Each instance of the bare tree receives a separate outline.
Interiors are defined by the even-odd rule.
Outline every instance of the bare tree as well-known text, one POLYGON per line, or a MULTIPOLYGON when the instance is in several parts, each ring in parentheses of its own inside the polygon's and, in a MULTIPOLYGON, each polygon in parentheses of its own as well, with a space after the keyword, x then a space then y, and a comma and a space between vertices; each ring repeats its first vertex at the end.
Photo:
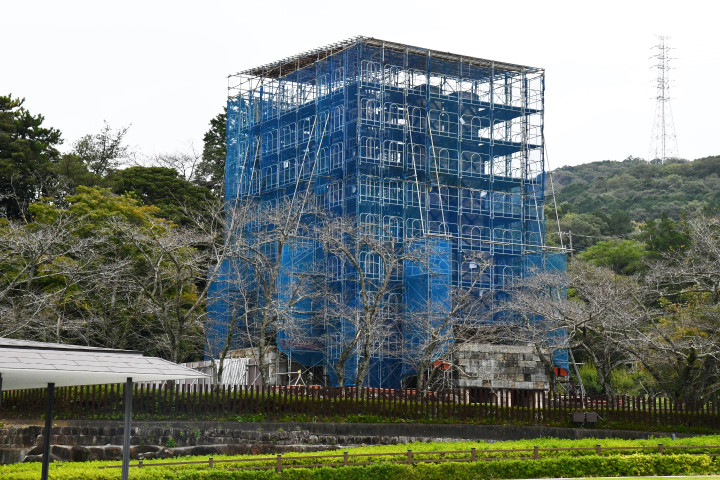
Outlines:
POLYGON ((233 203, 226 210, 227 231, 224 257, 227 274, 220 281, 224 286, 221 293, 231 314, 225 342, 214 347, 223 361, 233 342, 245 346, 259 368, 260 379, 265 385, 271 382, 269 355, 276 346, 278 333, 288 338, 288 342, 298 341, 305 319, 310 317, 311 303, 316 291, 312 285, 317 277, 312 260, 312 253, 317 247, 312 224, 323 214, 309 196, 299 195, 272 202, 257 202, 247 198, 233 203))
POLYGON ((512 310, 509 303, 501 303, 505 308, 496 312, 495 317, 491 323, 485 325, 486 335, 494 339, 494 343, 510 345, 522 345, 531 347, 543 366, 546 375, 549 380, 551 392, 556 386, 554 371, 554 360, 555 352, 568 348, 568 343, 566 333, 560 326, 551 319, 540 317, 517 306, 512 310))
POLYGON ((558 350, 571 348, 580 349, 592 360, 604 391, 611 394, 610 373, 618 367, 632 361, 626 342, 629 332, 636 331, 645 324, 650 313, 644 302, 645 296, 637 278, 620 276, 606 268, 593 266, 576 258, 566 273, 552 270, 533 272, 513 284, 509 298, 499 304, 502 337, 533 346, 553 384, 553 353, 558 350), (567 290, 570 285, 572 294, 568 297, 567 290))
POLYGON ((51 341, 123 348, 137 348, 130 323, 140 303, 138 291, 132 288, 130 263, 117 255, 117 244, 108 230, 92 223, 89 216, 74 214, 63 210, 40 207, 36 212, 36 221, 30 224, 8 223, 0 228, 1 245, 0 250, 0 316, 0 335, 51 341))
POLYGON ((255 309, 257 295, 252 276, 248 274, 247 269, 235 267, 237 262, 229 258, 224 260, 224 264, 222 270, 214 280, 213 290, 208 295, 207 310, 208 314, 205 324, 205 334, 206 350, 209 355, 215 377, 218 381, 222 378, 226 360, 230 354, 233 347, 240 342, 245 345, 249 345, 254 340, 254 336, 249 333, 252 321, 250 315, 255 309))
POLYGON ((655 321, 647 323, 642 329, 628 332, 625 345, 637 360, 653 378, 658 388, 672 397, 696 401, 706 399, 720 390, 720 336, 716 327, 720 322, 720 310, 717 305, 711 305, 691 301, 685 305, 667 304, 661 315, 657 316, 655 321))
POLYGON ((61 341, 62 315, 55 309, 86 278, 96 259, 97 241, 91 237, 78 238, 77 233, 82 223, 78 224, 78 220, 62 212, 43 221, 30 224, 21 224, 17 222, 6 222, 0 226, 0 288, 0 336, 22 336, 47 340, 61 341))
POLYGON ((689 221, 688 232, 690 243, 681 249, 662 253, 659 259, 651 264, 643 283, 656 308, 655 316, 640 328, 627 332, 627 347, 655 380, 660 388, 673 397, 700 400, 720 390, 720 333, 717 328, 720 323, 720 221, 717 217, 703 216, 689 221))
POLYGON ((170 168, 178 172, 181 178, 189 182, 195 179, 197 169, 202 160, 201 155, 197 153, 192 145, 189 145, 189 151, 169 153, 162 153, 151 156, 148 160, 149 165, 170 168))
POLYGON ((320 239, 325 249, 328 265, 328 278, 338 286, 343 286, 345 290, 326 295, 328 299, 325 315, 328 320, 326 339, 328 349, 336 351, 328 360, 340 385, 344 385, 348 373, 352 374, 352 368, 348 368, 348 362, 354 358, 358 363, 353 380, 356 387, 361 388, 365 381, 373 355, 382 351, 385 358, 392 353, 401 358, 402 335, 399 329, 398 312, 401 304, 403 271, 408 263, 427 268, 431 244, 427 241, 408 239, 402 242, 396 231, 381 225, 377 217, 365 222, 357 222, 352 218, 336 217, 328 220, 320 234, 320 239))
POLYGON ((151 351, 154 336, 147 334, 155 329, 148 329, 144 317, 146 310, 146 301, 134 282, 130 281, 134 273, 132 262, 126 258, 120 258, 108 249, 104 249, 100 259, 84 279, 82 289, 76 290, 71 298, 73 302, 71 313, 79 326, 77 334, 85 344, 115 348, 151 351))
POLYGON ((653 263, 645 280, 656 292, 668 297, 677 298, 685 294, 702 294, 708 296, 707 301, 714 304, 720 303, 720 217, 702 216, 688 221, 688 229, 689 243, 680 249, 662 252, 659 259, 653 263))
MULTIPOLYGON (((493 292, 481 289, 485 273, 491 268, 492 262, 483 252, 467 252, 462 263, 467 266, 468 278, 463 278, 463 284, 451 288, 450 278, 440 279, 439 289, 443 298, 426 298, 419 304, 410 303, 404 317, 406 340, 403 352, 403 361, 417 373, 417 389, 422 392, 426 392, 435 379, 447 369, 459 370, 460 366, 455 362, 455 354, 466 342, 484 341, 486 332, 483 326, 487 320, 486 315, 491 311, 493 292)), ((439 275, 428 270, 429 282, 439 275)))
POLYGON ((187 211, 188 226, 180 227, 154 216, 152 207, 139 207, 131 200, 100 190, 88 190, 73 198, 66 210, 45 203, 34 206, 35 222, 28 224, 6 222, 0 225, 0 312, 0 334, 101 346, 138 349, 159 354, 176 361, 181 361, 202 343, 202 325, 208 288, 218 271, 228 248, 228 239, 224 237, 225 222, 218 204, 199 213, 187 211))
POLYGON ((134 267, 135 272, 128 280, 135 284, 146 300, 144 314, 161 329, 158 335, 154 338, 156 347, 159 351, 164 351, 168 358, 175 362, 183 361, 202 332, 202 320, 207 289, 208 262, 206 252, 196 247, 210 243, 202 234, 189 228, 177 227, 160 220, 154 221, 150 228, 138 229, 128 222, 116 221, 114 225, 118 237, 133 247, 134 267))
POLYGON ((651 319, 654 313, 647 303, 648 297, 637 276, 629 277, 618 275, 608 268, 596 267, 577 259, 568 268, 567 283, 572 286, 572 296, 564 302, 568 308, 561 307, 558 321, 568 332, 570 346, 574 349, 580 349, 594 365, 603 392, 610 394, 614 393, 610 374, 616 369, 632 362, 633 358, 627 344, 628 332, 637 331, 651 319))

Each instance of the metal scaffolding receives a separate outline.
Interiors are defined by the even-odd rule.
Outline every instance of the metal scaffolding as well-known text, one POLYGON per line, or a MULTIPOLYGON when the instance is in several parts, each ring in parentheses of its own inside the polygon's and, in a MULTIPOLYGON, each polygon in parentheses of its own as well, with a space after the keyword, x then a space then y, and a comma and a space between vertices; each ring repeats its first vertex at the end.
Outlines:
MULTIPOLYGON (((427 237, 443 242, 432 263, 438 267, 432 278, 409 267, 397 281, 399 289, 387 306, 388 323, 396 325, 395 343, 387 342, 386 350, 401 348, 407 332, 397 319, 419 301, 450 302, 451 287, 472 285, 482 291, 502 290, 516 279, 548 264, 564 270, 564 254, 549 254, 544 244, 544 160, 543 137, 544 73, 542 69, 440 52, 366 37, 357 37, 229 76, 225 196, 229 199, 255 195, 262 203, 308 191, 331 213, 353 218, 360 224, 376 225, 400 242, 427 237), (479 283, 473 281, 475 263, 464 260, 468 252, 485 252, 494 262, 479 283)), ((408 367, 380 350, 375 355, 368 380, 370 386, 398 386, 408 367)), ((329 346, 322 358, 338 355, 329 346)), ((288 255, 292 264, 308 261, 288 255)), ((299 249, 306 258, 311 251, 299 249)), ((329 270, 331 259, 324 259, 329 270)))

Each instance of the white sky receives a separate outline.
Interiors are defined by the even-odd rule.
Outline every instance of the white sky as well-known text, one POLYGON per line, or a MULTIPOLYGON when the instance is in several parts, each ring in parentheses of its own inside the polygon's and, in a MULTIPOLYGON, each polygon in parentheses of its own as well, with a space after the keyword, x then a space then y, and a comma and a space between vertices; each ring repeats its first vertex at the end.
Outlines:
POLYGON ((3 46, 0 67, 0 93, 26 98, 27 109, 45 115, 47 124, 62 130, 66 150, 82 135, 99 131, 105 119, 114 127, 132 124, 127 142, 144 155, 202 149, 202 137, 211 118, 221 111, 226 99, 228 74, 360 34, 437 50, 546 68, 546 139, 551 168, 608 159, 621 160, 631 155, 647 158, 655 104, 651 49, 657 34, 669 35, 674 57, 672 107, 681 157, 692 159, 720 153, 716 115, 720 108, 720 42, 717 24, 720 13, 720 3, 711 1, 605 1, 599 2, 535 0, 415 1, 370 0, 340 1, 58 1, 0 0, 0 41, 3 46))

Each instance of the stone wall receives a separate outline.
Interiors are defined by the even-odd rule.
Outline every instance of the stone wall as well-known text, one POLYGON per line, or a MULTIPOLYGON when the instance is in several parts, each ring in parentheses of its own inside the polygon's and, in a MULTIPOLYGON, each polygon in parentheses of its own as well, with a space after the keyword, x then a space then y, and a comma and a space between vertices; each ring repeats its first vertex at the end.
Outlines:
MULTIPOLYGON (((169 458, 185 455, 218 455, 270 454, 290 452, 306 452, 337 449, 343 446, 396 444, 421 441, 446 440, 433 436, 433 432, 424 430, 388 432, 384 426, 369 429, 365 426, 354 424, 349 428, 333 424, 255 423, 222 422, 135 422, 131 432, 131 458, 169 458)), ((52 446, 51 459, 58 461, 118 460, 122 458, 123 427, 121 422, 101 421, 60 421, 53 427, 51 442, 52 446)), ((21 425, 17 424, 0 429, 0 463, 12 463, 26 461, 40 461, 42 453, 43 429, 40 425, 21 425)))
MULTIPOLYGON (((346 424, 285 423, 191 422, 155 422, 134 422, 131 432, 131 445, 161 445, 176 448, 218 444, 223 445, 241 444, 248 447, 247 453, 266 453, 267 446, 286 447, 301 445, 311 445, 329 448, 339 445, 388 444, 405 443, 417 441, 430 441, 435 438, 432 429, 408 430, 392 433, 392 428, 368 428, 361 424, 346 424)), ((123 440, 123 427, 121 422, 101 421, 80 422, 76 421, 64 421, 53 427, 51 441, 53 445, 80 445, 84 446, 121 445, 123 440)), ((31 447, 42 444, 42 426, 10 425, 0 430, 0 446, 31 447)))
POLYGON ((549 379, 537 354, 532 346, 516 346, 481 344, 463 344, 457 354, 457 361, 463 372, 458 379, 459 386, 468 388, 477 387, 481 388, 502 389, 549 390, 549 379))
MULTIPOLYGON (((402 444, 419 441, 424 442, 458 440, 495 441, 552 437, 573 439, 582 438, 648 438, 652 436, 668 436, 667 432, 642 432, 593 429, 528 426, 512 426, 393 423, 382 424, 348 423, 234 422, 153 421, 149 422, 134 422, 131 434, 131 444, 140 447, 154 445, 177 449, 211 445, 237 445, 245 453, 260 453, 307 450, 295 449, 296 446, 313 446, 330 449, 353 445, 390 444, 402 444)), ((52 445, 91 446, 122 445, 123 424, 119 421, 58 421, 53 428, 51 441, 52 445)), ((42 444, 42 428, 39 423, 35 425, 7 424, 0 430, 0 447, 11 448, 32 448, 42 444)))
MULTIPOLYGON (((199 422, 183 421, 179 422, 135 422, 131 435, 130 458, 169 458, 181 455, 229 455, 262 454, 332 450, 361 445, 393 445, 414 442, 438 442, 458 440, 493 441, 541 438, 624 438, 631 439, 667 436, 667 432, 638 432, 615 430, 519 426, 417 424, 407 423, 277 423, 199 422)), ((89 460, 120 460, 122 456, 122 421, 58 421, 52 432, 52 460, 82 461, 89 460)), ((39 461, 41 457, 42 429, 39 422, 35 425, 9 424, 0 430, 0 460, 6 463, 25 461, 39 461)), ((689 437, 693 434, 677 434, 677 437, 689 437)))

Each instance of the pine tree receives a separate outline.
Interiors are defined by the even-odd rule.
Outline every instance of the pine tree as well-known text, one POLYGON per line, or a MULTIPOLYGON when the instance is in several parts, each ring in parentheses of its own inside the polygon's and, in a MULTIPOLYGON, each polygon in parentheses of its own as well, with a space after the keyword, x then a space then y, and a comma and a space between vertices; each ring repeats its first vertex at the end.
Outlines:
POLYGON ((202 158, 195 177, 195 183, 210 189, 217 197, 222 197, 224 193, 224 181, 226 150, 226 109, 219 114, 210 121, 210 128, 205 134, 203 139, 204 143, 202 158))
POLYGON ((59 130, 42 126, 45 118, 41 115, 33 115, 23 107, 24 99, 14 98, 10 95, 0 97, 0 214, 12 219, 27 219, 28 206, 41 197, 50 196, 57 182, 54 166, 58 161, 61 155, 55 147, 62 143, 61 134, 59 130))

